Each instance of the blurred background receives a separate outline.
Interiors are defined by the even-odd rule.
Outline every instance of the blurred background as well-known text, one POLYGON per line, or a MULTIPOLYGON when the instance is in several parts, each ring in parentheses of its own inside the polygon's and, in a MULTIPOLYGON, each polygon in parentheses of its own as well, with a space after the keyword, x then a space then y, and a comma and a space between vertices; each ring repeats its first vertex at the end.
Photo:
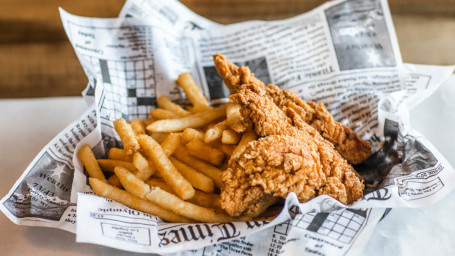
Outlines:
MULTIPOLYGON (((63 30, 58 11, 59 6, 76 15, 98 17, 116 17, 124 4, 124 0, 8 0, 0 0, 0 98, 18 98, 68 96, 80 96, 87 83, 87 79, 63 30)), ((404 62, 423 64, 455 65, 455 0, 389 0, 390 7, 404 62)), ((226 24, 254 19, 269 20, 288 18, 315 8, 327 1, 319 0, 219 0, 181 0, 182 3, 197 13, 216 22, 226 24)))

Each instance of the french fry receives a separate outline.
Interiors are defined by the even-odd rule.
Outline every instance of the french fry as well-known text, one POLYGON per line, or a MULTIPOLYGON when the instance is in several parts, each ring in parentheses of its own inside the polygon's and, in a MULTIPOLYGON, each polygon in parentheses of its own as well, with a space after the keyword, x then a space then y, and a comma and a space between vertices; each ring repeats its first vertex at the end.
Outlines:
POLYGON ((144 134, 145 132, 145 126, 142 120, 138 118, 137 118, 129 120, 129 125, 130 123, 131 127, 136 135, 140 134, 144 134))
POLYGON ((186 147, 189 154, 200 159, 208 162, 216 166, 220 166, 222 164, 225 157, 225 154, 221 151, 206 144, 200 140, 196 139, 195 139, 186 144, 186 147))
POLYGON ((225 144, 237 144, 239 141, 241 137, 241 135, 232 130, 228 129, 227 129, 222 132, 221 142, 225 144))
POLYGON ((221 199, 219 194, 209 193, 204 192, 197 190, 196 189, 195 195, 190 199, 186 201, 193 203, 202 207, 210 208, 221 209, 221 199))
POLYGON ((136 152, 133 156, 133 163, 137 170, 138 171, 133 174, 137 177, 142 180, 146 180, 150 178, 155 172, 156 169, 155 166, 149 164, 149 162, 140 152, 136 152))
POLYGON ((111 148, 109 151, 108 155, 108 159, 114 160, 118 160, 127 162, 131 162, 132 160, 132 159, 131 155, 127 155, 123 149, 117 148, 111 148))
POLYGON ((220 138, 221 138, 223 131, 226 129, 227 125, 227 121, 225 120, 223 121, 218 123, 212 127, 207 130, 204 135, 204 141, 205 143, 209 143, 219 139, 220 138))
POLYGON ((157 174, 156 169, 154 166, 149 166, 149 167, 145 169, 142 171, 138 171, 134 173, 135 176, 142 180, 146 180, 150 178, 152 176, 157 174))
MULTIPOLYGON (((175 193, 170 186, 165 183, 162 179, 153 178, 146 181, 146 184, 150 186, 151 187, 158 187, 165 191, 169 192, 170 193, 175 194, 175 193)), ((196 193, 196 190, 195 191, 196 193)))
POLYGON ((257 139, 257 135, 253 132, 252 131, 248 131, 244 133, 243 133, 242 137, 240 141, 234 150, 232 154, 230 159, 235 159, 239 157, 245 150, 251 141, 253 141, 257 139))
POLYGON ((210 143, 209 144, 209 145, 220 150, 228 156, 232 155, 234 148, 235 150, 236 145, 234 144, 224 144, 217 140, 218 141, 214 141, 210 143))
POLYGON ((205 137, 205 132, 207 131, 219 122, 220 120, 218 120, 220 119, 216 120, 205 125, 198 128, 198 129, 202 131, 205 137), (218 122, 216 122, 217 120, 218 122))
POLYGON ((197 113, 181 118, 175 119, 171 119, 159 120, 153 123, 146 127, 147 130, 151 132, 173 132, 182 131, 187 128, 197 128, 213 121, 224 116, 225 116, 225 106, 211 109, 201 112, 197 113))
POLYGON ((193 220, 180 216, 172 212, 154 204, 152 202, 138 198, 125 191, 120 189, 104 183, 96 178, 89 178, 90 185, 95 193, 99 196, 111 199, 123 204, 128 207, 136 209, 158 217, 164 220, 172 222, 185 223, 190 223, 194 222, 193 220))
POLYGON ((161 143, 168 137, 170 133, 158 132, 152 132, 150 135, 153 139, 159 143, 161 143))
POLYGON ((222 213, 218 210, 207 208, 201 207, 197 205, 184 201, 178 197, 161 189, 157 187, 152 187, 150 193, 146 194, 146 199, 164 208, 172 211, 177 214, 197 221, 206 222, 221 222, 221 223, 234 221, 236 219, 222 213))
POLYGON ((122 167, 116 167, 115 170, 115 175, 117 176, 125 190, 138 197, 144 200, 146 193, 147 195, 150 191, 150 187, 137 177, 126 169, 122 167))
POLYGON ((176 114, 181 117, 187 116, 191 114, 189 111, 185 110, 180 106, 171 101, 167 96, 163 95, 157 99, 157 101, 158 105, 162 108, 172 112, 176 114))
POLYGON ((207 176, 212 179, 217 187, 220 188, 222 184, 221 177, 222 171, 214 166, 207 163, 189 155, 187 151, 183 146, 179 146, 174 152, 173 157, 174 155, 177 159, 194 168, 207 176))
POLYGON ((193 187, 208 193, 213 193, 215 188, 214 189, 214 184, 213 180, 189 166, 180 161, 173 157, 169 157, 169 158, 176 168, 179 170, 183 177, 184 177, 190 182, 193 187))
POLYGON ((143 122, 145 126, 145 127, 156 121, 156 120, 152 118, 147 118, 149 119, 145 119, 143 122))
POLYGON ((115 167, 120 166, 124 168, 125 168, 131 172, 136 172, 137 170, 133 163, 116 160, 106 159, 98 159, 97 161, 102 170, 106 172, 114 172, 115 167))
MULTIPOLYGON (((162 178, 161 174, 157 171, 156 171, 151 178, 155 178, 162 179, 162 178)), ((152 162, 151 160, 150 162, 152 162)))
POLYGON ((225 153, 226 155, 231 156, 233 153, 236 146, 235 144, 222 144, 219 149, 225 153))
POLYGON ((183 132, 181 138, 181 142, 185 144, 193 140, 193 139, 197 139, 202 140, 204 136, 202 132, 198 130, 191 128, 186 128, 183 132))
POLYGON ((116 187, 121 188, 122 188, 122 185, 118 177, 115 174, 113 175, 107 179, 108 183, 109 184, 116 187))
POLYGON ((207 218, 207 219, 211 218, 219 220, 223 222, 228 219, 233 219, 226 215, 218 213, 213 209, 204 208, 184 201, 173 194, 165 191, 157 187, 151 187, 136 177, 127 170, 121 167, 118 167, 114 169, 117 176, 118 176, 123 186, 128 192, 141 199, 146 198, 162 207, 166 204, 166 209, 170 210, 179 215, 189 217, 196 220, 203 221, 207 218), (207 214, 210 216, 200 216, 196 217, 198 212, 202 214, 207 214))
POLYGON ((155 119, 159 120, 166 119, 175 119, 180 118, 180 116, 168 110, 163 109, 159 108, 156 108, 150 111, 150 115, 155 119))
POLYGON ((133 164, 138 171, 141 171, 149 167, 149 165, 148 161, 140 152, 136 152, 133 156, 133 164))
POLYGON ((195 83, 192 77, 189 73, 183 73, 178 76, 178 84, 184 91, 186 95, 190 101, 193 105, 193 107, 192 111, 194 112, 198 112, 206 110, 210 108, 210 107, 205 97, 203 96, 201 91, 195 83))
POLYGON ((96 178, 105 183, 107 183, 107 181, 89 145, 85 144, 87 145, 82 146, 78 151, 78 157, 82 162, 84 165, 87 172, 90 177, 96 178))
POLYGON ((124 149, 127 155, 132 155, 138 148, 139 150, 139 145, 136 139, 136 136, 133 130, 129 124, 123 118, 119 118, 121 119, 118 119, 113 122, 115 130, 116 130, 123 144, 124 149))
POLYGON ((180 145, 181 135, 180 133, 172 133, 161 143, 161 147, 163 151, 166 156, 169 156, 174 152, 178 145, 180 145))
POLYGON ((185 111, 186 110, 190 112, 193 112, 193 106, 191 105, 186 105, 185 107, 185 111))
MULTIPOLYGON (((193 197, 187 200, 189 202, 193 203, 202 207, 211 208, 221 209, 221 201, 220 196, 219 194, 209 193, 203 192, 195 189, 195 193, 193 197)), ((163 180, 157 179, 151 179, 146 182, 150 187, 158 187, 163 190, 169 193, 174 194, 175 194, 171 187, 168 186, 163 180)))
POLYGON ((160 145, 154 140, 150 136, 144 135, 139 135, 138 140, 140 144, 142 149, 146 152, 147 156, 152 160, 157 169, 160 173, 165 182, 171 186, 178 196, 184 200, 190 198, 194 195, 194 190, 190 183, 189 183, 175 167, 163 151, 160 145))
MULTIPOLYGON (((169 157, 180 143, 179 139, 181 138, 180 134, 171 134, 165 133, 167 134, 161 134, 165 136, 161 137, 165 139, 161 141, 161 147, 164 153, 169 157)), ((148 161, 150 172, 150 173, 145 171, 140 173, 138 173, 135 175, 143 180, 146 180, 152 176, 153 175, 157 177, 161 177, 160 173, 155 171, 156 169, 155 165, 153 164, 153 160, 148 160, 148 161)))
POLYGON ((226 107, 227 125, 228 127, 238 133, 244 132, 246 129, 246 124, 240 112, 241 108, 241 105, 237 103, 230 101, 226 103, 226 107))

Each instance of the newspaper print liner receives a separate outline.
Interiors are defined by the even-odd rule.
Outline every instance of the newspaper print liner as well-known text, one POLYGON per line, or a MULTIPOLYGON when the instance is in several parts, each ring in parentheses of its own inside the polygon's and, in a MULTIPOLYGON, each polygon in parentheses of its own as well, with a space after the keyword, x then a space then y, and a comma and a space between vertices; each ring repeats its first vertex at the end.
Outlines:
MULTIPOLYGON (((278 77, 275 66, 280 65, 285 71, 288 67, 266 52, 243 57, 234 53, 226 55, 241 65, 249 65, 258 78, 297 91, 304 99, 323 101, 334 116, 373 143, 375 153, 364 163, 355 167, 366 180, 368 186, 363 199, 347 208, 334 200, 323 196, 304 204, 298 204, 294 195, 290 195, 280 216, 272 223, 260 222, 225 224, 212 229, 197 243, 185 236, 203 226, 185 225, 188 232, 177 237, 162 237, 158 243, 134 243, 143 246, 132 251, 151 252, 173 252, 198 248, 216 243, 205 250, 215 250, 225 241, 273 227, 273 233, 263 233, 284 236, 280 241, 270 237, 270 248, 276 247, 273 255, 279 255, 286 247, 299 246, 285 237, 297 230, 302 230, 331 243, 330 247, 343 254, 351 248, 369 220, 374 225, 384 213, 383 208, 402 206, 415 207, 428 204, 440 199, 453 188, 453 169, 432 145, 408 126, 406 100, 411 95, 434 91, 451 72, 449 68, 432 71, 416 67, 419 72, 409 74, 404 87, 400 79, 403 70, 385 1, 374 1, 364 4, 351 1, 338 1, 327 4, 307 14, 279 22, 254 22, 250 24, 234 25, 223 32, 220 26, 198 17, 175 2, 143 1, 132 0, 127 2, 119 20, 82 18, 61 11, 64 26, 90 82, 83 94, 90 107, 83 116, 65 129, 42 150, 14 186, 8 195, 2 199, 0 207, 9 218, 18 224, 56 227, 75 232, 76 209, 80 215, 76 218, 86 220, 82 215, 101 220, 99 213, 82 207, 96 200, 80 193, 91 193, 81 164, 74 154, 81 144, 89 143, 98 157, 103 157, 109 148, 122 145, 112 126, 112 121, 120 117, 131 118, 145 118, 154 106, 156 97, 164 93, 179 103, 186 104, 186 99, 173 82, 176 75, 184 71, 191 71, 205 95, 215 103, 222 102, 227 93, 214 73, 210 55, 217 51, 215 46, 222 33, 230 35, 259 28, 268 31, 283 31, 303 23, 302 32, 311 28, 325 30, 322 16, 328 21, 326 38, 320 34, 313 36, 328 46, 326 52, 320 52, 318 56, 336 56, 336 64, 327 62, 325 68, 302 75, 288 74, 278 77), (369 24, 369 32, 381 35, 366 46, 352 35, 340 33, 339 28, 344 26, 362 33, 365 24, 369 24), (161 27, 149 20, 143 10, 154 11, 153 19, 171 23, 161 27), (192 25, 174 18, 180 14, 194 18, 192 25), (171 28, 182 27, 184 37, 173 34, 171 28), (339 90, 336 99, 324 96, 335 88, 339 90), (166 60, 167 55, 184 62, 177 64, 166 60), (343 46, 348 41, 351 48, 343 46), (208 43, 206 50, 201 43, 208 43), (371 62, 363 65, 366 58, 371 62), (180 47, 180 51, 169 52, 180 47), (206 33, 211 28, 217 30, 206 33)), ((165 230, 169 225, 149 216, 156 230, 165 230)), ((118 229, 111 225, 99 229, 110 228, 106 235, 123 234, 122 228, 118 229)), ((84 241, 89 234, 78 225, 78 241, 84 241)), ((125 249, 112 242, 124 239, 120 236, 104 245, 125 249)), ((177 234, 179 230, 168 229, 167 234, 177 234)), ((302 36, 312 35, 308 30, 302 36)))

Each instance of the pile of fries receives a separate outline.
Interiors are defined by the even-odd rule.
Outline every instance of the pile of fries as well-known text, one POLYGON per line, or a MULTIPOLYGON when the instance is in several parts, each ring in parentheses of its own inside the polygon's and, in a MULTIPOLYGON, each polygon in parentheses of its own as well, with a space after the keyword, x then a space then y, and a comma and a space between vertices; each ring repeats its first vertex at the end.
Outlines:
POLYGON ((157 216, 166 221, 183 223, 194 222, 225 222, 250 220, 252 216, 234 218, 225 214, 220 205, 221 172, 226 169, 230 157, 240 155, 249 143, 257 138, 253 132, 246 131, 246 126, 240 112, 240 106, 232 102, 217 108, 211 107, 195 83, 190 74, 184 73, 178 77, 178 83, 193 105, 186 110, 162 95, 157 101, 159 107, 150 112, 152 118, 145 120, 133 119, 128 122, 122 118, 114 121, 114 127, 123 143, 123 149, 113 148, 109 151, 108 159, 96 159, 89 145, 84 145, 78 152, 78 157, 82 161, 89 176, 89 182, 93 190, 97 195, 117 201, 129 207, 157 216))

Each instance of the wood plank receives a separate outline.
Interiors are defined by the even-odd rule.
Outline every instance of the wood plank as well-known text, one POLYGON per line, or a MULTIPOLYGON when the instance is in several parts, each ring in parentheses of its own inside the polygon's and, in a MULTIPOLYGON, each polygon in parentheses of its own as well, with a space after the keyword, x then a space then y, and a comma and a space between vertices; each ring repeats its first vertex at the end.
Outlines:
POLYGON ((454 41, 455 23, 455 19, 451 18, 441 18, 433 17, 427 18, 420 16, 393 16, 393 18, 402 57, 404 62, 420 64, 437 65, 455 65, 455 46, 454 41))
MULTIPOLYGON (((182 0, 180 1, 196 12, 208 17, 225 20, 230 17, 235 20, 241 20, 250 19, 254 17, 276 18, 295 15, 304 12, 320 5, 327 1, 321 0, 252 0, 248 1, 242 0, 182 0)), ((2 0, 0 11, 0 15, 1 19, 14 20, 14 19, 36 21, 57 22, 59 21, 57 8, 60 6, 66 10, 77 15, 96 17, 116 17, 125 1, 123 0, 99 0, 95 1, 83 0, 76 1, 72 0, 2 0)), ((453 0, 390 0, 389 4, 393 13, 411 15, 426 15, 433 14, 439 16, 449 16, 454 17, 455 13, 455 5, 453 0)))
MULTIPOLYGON (((104 17, 116 17, 124 4, 124 0, 102 0, 94 1, 82 0, 78 1, 68 0, 2 0, 0 4, 0 69, 0 98, 15 97, 33 97, 79 95, 88 82, 65 34, 60 19, 58 11, 59 6, 72 13, 83 16, 104 17)), ((453 51, 453 31, 455 31, 455 5, 453 0, 394 0, 389 2, 394 20, 403 58, 407 62, 430 64, 455 64, 455 51, 453 51)), ((249 1, 239 0, 181 0, 184 4, 199 14, 220 23, 230 23, 254 19, 271 20, 286 18, 305 12, 318 6, 326 1, 320 0, 253 0, 249 1)))
POLYGON ((87 79, 71 46, 69 42, 53 42, 50 43, 10 44, 0 46, 0 98, 35 97, 66 96, 80 95, 87 84, 87 79))
POLYGON ((0 15, 1 19, 12 20, 18 20, 38 22, 42 22, 57 23, 61 23, 59 18, 58 7, 61 7, 69 12, 77 15, 95 17, 116 17, 121 9, 125 1, 123 0, 98 0, 94 1, 88 0, 80 0, 76 1, 72 0, 42 0, 38 1, 34 0, 2 0, 0 11, 0 15))

